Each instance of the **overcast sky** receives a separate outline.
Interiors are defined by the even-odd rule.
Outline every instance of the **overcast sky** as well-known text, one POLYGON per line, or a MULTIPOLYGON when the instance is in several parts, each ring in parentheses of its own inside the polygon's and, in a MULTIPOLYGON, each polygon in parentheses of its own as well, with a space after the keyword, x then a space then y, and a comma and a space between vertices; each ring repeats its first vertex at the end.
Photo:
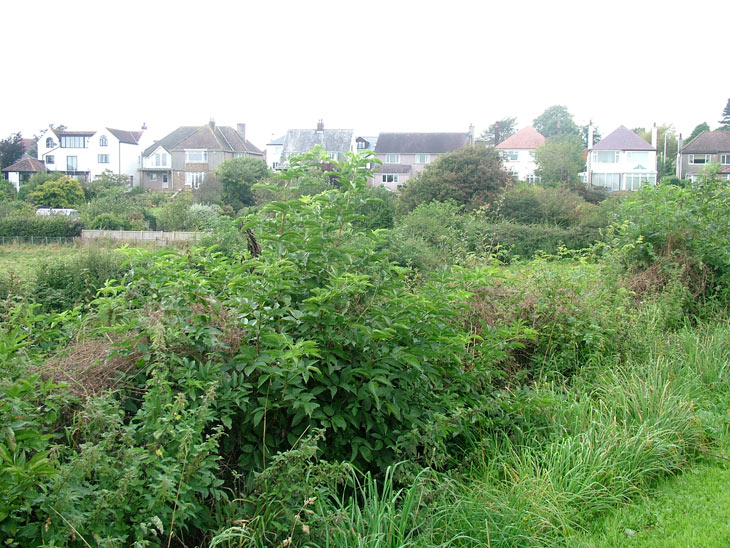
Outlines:
POLYGON ((289 128, 313 128, 320 117, 328 128, 353 128, 358 135, 376 135, 381 131, 466 131, 471 122, 479 133, 495 120, 514 116, 522 128, 552 104, 566 105, 579 125, 593 120, 604 136, 621 124, 631 128, 671 122, 685 136, 701 121, 716 126, 730 94, 725 3, 698 0, 690 4, 641 0, 604 2, 525 0, 520 2, 363 0, 315 1, 123 1, 39 0, 2 2, 3 71, 0 88, 0 137, 20 130, 28 138, 53 122, 74 129, 94 129, 102 126, 132 130, 146 122, 151 137, 160 138, 179 125, 202 125, 212 118, 221 126, 246 122, 250 141, 260 147, 289 128))

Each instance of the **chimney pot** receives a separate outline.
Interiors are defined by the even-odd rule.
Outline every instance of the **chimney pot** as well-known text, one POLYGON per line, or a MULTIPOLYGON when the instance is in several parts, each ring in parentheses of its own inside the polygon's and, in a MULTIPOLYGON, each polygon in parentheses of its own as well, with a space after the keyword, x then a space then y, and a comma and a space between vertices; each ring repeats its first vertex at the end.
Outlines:
POLYGON ((213 118, 211 118, 208 124, 211 129, 214 130, 216 126, 215 122, 213 118))
POLYGON ((323 121, 324 120, 320 119, 317 124, 317 132, 323 132, 324 130, 324 126, 323 121))

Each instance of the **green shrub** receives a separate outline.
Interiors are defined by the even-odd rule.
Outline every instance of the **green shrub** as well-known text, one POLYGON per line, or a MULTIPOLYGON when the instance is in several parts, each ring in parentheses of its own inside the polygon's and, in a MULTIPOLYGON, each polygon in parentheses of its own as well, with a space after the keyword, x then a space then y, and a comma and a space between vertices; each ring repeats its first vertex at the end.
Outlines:
POLYGON ((520 184, 506 190, 499 202, 499 214, 501 218, 524 224, 554 224, 559 226, 566 227, 579 224, 583 218, 592 207, 578 194, 564 187, 553 188, 530 184, 520 184))
POLYGON ((71 238, 80 236, 83 228, 83 223, 77 220, 67 216, 34 216, 30 217, 14 218, 0 218, 0 237, 13 238, 49 238, 54 237, 71 238))

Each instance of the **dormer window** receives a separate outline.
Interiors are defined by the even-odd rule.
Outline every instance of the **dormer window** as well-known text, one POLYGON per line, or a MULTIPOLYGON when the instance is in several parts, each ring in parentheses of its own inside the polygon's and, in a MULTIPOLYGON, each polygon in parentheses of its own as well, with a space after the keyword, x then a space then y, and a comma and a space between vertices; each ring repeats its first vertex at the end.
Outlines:
POLYGON ((53 148, 55 147, 55 143, 53 139, 50 137, 46 139, 46 148, 53 148))
POLYGON ((108 146, 108 140, 106 136, 105 135, 101 135, 99 139, 99 145, 100 147, 104 147, 108 146))

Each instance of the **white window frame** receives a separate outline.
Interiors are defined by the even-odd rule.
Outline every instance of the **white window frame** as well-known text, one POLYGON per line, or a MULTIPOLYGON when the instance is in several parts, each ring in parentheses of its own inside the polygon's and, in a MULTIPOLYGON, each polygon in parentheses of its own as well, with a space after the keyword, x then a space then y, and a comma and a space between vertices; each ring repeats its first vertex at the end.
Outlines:
POLYGON ((150 173, 149 176, 150 181, 157 181, 157 173, 150 173))
POLYGON ((194 163, 201 164, 201 163, 208 164, 208 150, 204 149, 185 149, 185 163, 194 163), (202 159, 200 160, 194 159, 196 160, 191 160, 191 155, 195 154, 197 157, 198 153, 202 159))
POLYGON ((99 139, 99 146, 102 147, 107 147, 108 145, 108 140, 106 136, 105 135, 101 135, 99 139))
POLYGON ((67 160, 66 171, 78 171, 78 156, 67 156, 66 159, 67 160), (73 159, 73 168, 70 167, 71 165, 70 159, 73 159))
POLYGON ((155 167, 166 167, 167 165, 167 154, 165 153, 155 153, 154 158, 154 162, 153 162, 155 167))
POLYGON ((337 161, 339 160, 339 152, 337 151, 327 151, 327 154, 330 159, 336 162, 337 161))
POLYGON ((597 163, 612 164, 620 162, 620 151, 602 150, 593 151, 593 163, 597 163), (599 155, 604 155, 604 157, 608 156, 609 154, 613 154, 613 159, 611 160, 599 159, 599 155))
POLYGON ((415 158, 414 163, 417 164, 429 164, 430 162, 430 154, 428 153, 417 153, 416 155, 415 153, 415 158))
POLYGON ((97 163, 102 164, 109 164, 110 162, 110 155, 108 154, 98 154, 97 157, 97 163))
POLYGON ((54 141, 51 137, 48 137, 46 140, 46 148, 54 148, 56 145, 54 141))
POLYGON ((389 184, 396 183, 396 185, 399 181, 399 175, 397 174, 382 174, 381 180, 383 184, 389 184))
POLYGON ((187 171, 185 174, 185 185, 192 188, 197 190, 207 175, 207 171, 192 171, 194 172, 187 171))
POLYGON ((503 150, 502 153, 502 157, 505 161, 510 162, 515 162, 519 160, 519 151, 515 150, 503 150))
POLYGON ((55 159, 54 155, 47 155, 45 158, 45 163, 48 164, 54 164, 55 166, 55 159))
POLYGON ((711 159, 711 154, 689 154, 689 164, 694 165, 704 165, 710 163, 711 159), (700 157, 704 160, 701 161, 697 161, 700 157))
POLYGON ((720 154, 720 161, 721 165, 730 165, 730 153, 720 154))
POLYGON ((400 164, 400 154, 398 153, 389 153, 385 154, 385 162, 383 163, 390 164, 400 164))

